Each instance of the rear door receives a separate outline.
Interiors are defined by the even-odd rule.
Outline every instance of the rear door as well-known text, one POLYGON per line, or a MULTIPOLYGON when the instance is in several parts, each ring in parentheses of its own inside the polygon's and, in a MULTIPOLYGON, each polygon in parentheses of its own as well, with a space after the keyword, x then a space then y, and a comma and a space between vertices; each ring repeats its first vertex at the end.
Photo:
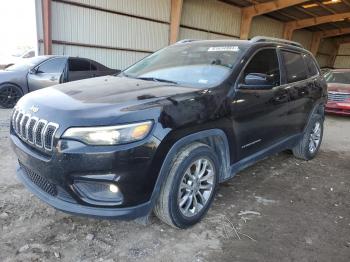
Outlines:
POLYGON ((64 57, 55 57, 47 60, 43 62, 39 65, 27 75, 29 90, 32 91, 46 87, 58 84, 63 82, 63 73, 66 65, 67 59, 64 57))
POLYGON ((236 133, 239 153, 239 159, 249 156, 270 146, 287 136, 286 127, 286 113, 288 110, 288 92, 281 85, 281 77, 279 57, 275 48, 264 48, 256 52, 244 68, 240 75, 234 96, 231 103, 232 105, 231 115, 233 127, 236 133), (248 86, 244 85, 245 77, 251 73, 268 75, 271 79, 271 87, 261 86, 248 86))
POLYGON ((309 77, 309 70, 304 57, 306 54, 292 50, 288 50, 282 49, 281 54, 284 70, 284 86, 288 91, 290 99, 290 108, 288 113, 290 121, 288 122, 288 126, 287 130, 289 135, 297 134, 303 131, 303 129, 307 120, 308 116, 311 111, 313 106, 312 93, 315 87, 315 78, 317 78, 317 74, 313 77, 309 77))

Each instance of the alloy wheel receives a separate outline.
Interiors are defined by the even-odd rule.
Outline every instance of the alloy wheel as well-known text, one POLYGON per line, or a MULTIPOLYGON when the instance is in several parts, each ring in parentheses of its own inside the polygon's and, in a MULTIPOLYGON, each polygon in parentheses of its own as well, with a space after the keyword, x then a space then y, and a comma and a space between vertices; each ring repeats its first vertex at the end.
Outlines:
POLYGON ((14 107, 17 102, 21 96, 21 94, 19 90, 17 88, 9 86, 6 86, 0 90, 0 105, 6 108, 10 108, 14 107))
POLYGON ((206 158, 201 158, 191 163, 191 164, 183 175, 179 189, 178 196, 178 206, 182 214, 186 217, 191 217, 197 214, 205 207, 213 193, 215 180, 214 181, 215 170, 212 161, 206 158))
POLYGON ((321 126, 320 122, 315 122, 315 123, 310 134, 309 143, 309 149, 310 153, 314 153, 317 149, 320 143, 321 137, 321 126))

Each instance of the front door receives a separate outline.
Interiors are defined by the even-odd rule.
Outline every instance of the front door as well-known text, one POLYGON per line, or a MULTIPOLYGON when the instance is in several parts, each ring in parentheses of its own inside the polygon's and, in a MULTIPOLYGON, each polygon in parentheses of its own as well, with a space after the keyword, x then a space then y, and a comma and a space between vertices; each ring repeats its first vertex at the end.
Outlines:
POLYGON ((287 119, 286 114, 289 100, 287 91, 281 85, 280 65, 277 53, 276 48, 264 48, 255 53, 251 59, 244 68, 240 75, 232 101, 231 112, 232 122, 237 138, 238 153, 237 160, 242 159, 266 148, 272 145, 286 136, 286 127, 287 119))
POLYGON ((65 68, 67 59, 63 57, 56 57, 45 61, 35 68, 35 69, 28 73, 28 81, 29 91, 34 91, 42 88, 47 87, 61 83, 63 79, 62 80, 64 68, 65 68))

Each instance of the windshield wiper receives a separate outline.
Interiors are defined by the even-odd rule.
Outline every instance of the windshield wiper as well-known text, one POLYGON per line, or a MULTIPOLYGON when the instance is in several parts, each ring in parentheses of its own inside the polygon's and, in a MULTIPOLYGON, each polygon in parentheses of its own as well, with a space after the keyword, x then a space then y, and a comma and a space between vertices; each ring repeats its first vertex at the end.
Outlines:
POLYGON ((169 80, 159 78, 151 77, 137 77, 135 78, 148 81, 163 82, 175 84, 179 84, 177 82, 169 80))

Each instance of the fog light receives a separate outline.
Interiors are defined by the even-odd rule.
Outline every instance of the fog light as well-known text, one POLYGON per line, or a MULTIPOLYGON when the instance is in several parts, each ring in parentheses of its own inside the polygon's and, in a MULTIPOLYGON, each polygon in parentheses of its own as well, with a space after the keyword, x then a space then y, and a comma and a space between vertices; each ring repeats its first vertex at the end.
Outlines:
POLYGON ((120 205, 123 201, 123 196, 118 186, 113 183, 109 182, 94 181, 86 180, 74 180, 73 187, 78 194, 81 199, 85 202, 96 205, 120 205))
POLYGON ((116 193, 120 190, 119 189, 116 185, 112 184, 110 184, 109 189, 112 193, 116 193))

